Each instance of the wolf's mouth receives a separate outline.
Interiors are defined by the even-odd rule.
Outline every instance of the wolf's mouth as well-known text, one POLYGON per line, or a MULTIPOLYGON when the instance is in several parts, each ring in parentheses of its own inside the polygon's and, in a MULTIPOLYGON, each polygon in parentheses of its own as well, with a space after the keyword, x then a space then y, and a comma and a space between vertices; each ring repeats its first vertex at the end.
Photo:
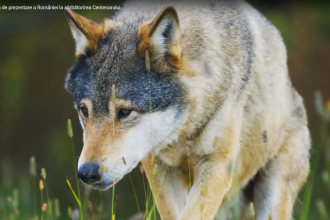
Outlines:
POLYGON ((119 179, 115 179, 115 181, 101 181, 89 184, 87 185, 89 186, 96 190, 99 190, 104 191, 112 187, 119 182, 122 178, 117 178, 119 179))
POLYGON ((106 184, 108 185, 104 184, 92 184, 88 186, 91 186, 93 189, 103 191, 108 189, 112 187, 113 187, 114 184, 106 184))

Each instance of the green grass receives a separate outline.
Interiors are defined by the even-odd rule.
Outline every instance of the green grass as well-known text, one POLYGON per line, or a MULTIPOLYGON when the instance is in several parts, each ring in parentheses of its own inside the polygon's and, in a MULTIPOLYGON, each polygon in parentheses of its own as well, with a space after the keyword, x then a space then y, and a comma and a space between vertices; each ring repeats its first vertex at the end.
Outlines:
MULTIPOLYGON (((42 169, 42 178, 38 179, 39 174, 36 169, 35 158, 31 156, 30 163, 30 175, 27 188, 19 188, 8 180, 5 187, 0 188, 0 220, 18 220, 25 219, 42 220, 65 219, 95 220, 110 219, 103 213, 103 207, 111 207, 111 220, 120 219, 120 216, 116 216, 116 210, 117 200, 120 200, 120 195, 115 195, 115 187, 112 188, 112 195, 111 204, 104 204, 102 200, 102 195, 100 192, 95 200, 92 202, 90 198, 90 190, 86 190, 85 194, 81 195, 77 176, 76 174, 77 194, 74 190, 69 180, 67 179, 68 186, 77 203, 70 205, 75 208, 67 207, 68 213, 60 213, 60 200, 58 199, 49 197, 48 189, 50 193, 52 189, 47 188, 46 179, 46 170, 42 169), (29 190, 29 195, 32 199, 28 203, 21 199, 25 192, 29 190), (40 187, 40 181, 45 185, 40 187), (46 192, 47 200, 43 197, 46 192), (39 192, 35 190, 39 186, 39 192)), ((311 219, 320 220, 328 220, 330 217, 329 209, 330 195, 330 165, 329 146, 328 123, 330 116, 330 102, 325 104, 320 93, 316 93, 315 101, 316 107, 320 120, 320 126, 319 136, 314 138, 311 156, 311 172, 304 188, 301 192, 295 209, 294 218, 301 220, 307 220, 311 219)), ((145 205, 141 206, 131 176, 129 176, 138 212, 144 212, 144 220, 153 220, 160 219, 157 213, 155 202, 155 195, 152 191, 153 185, 153 180, 149 189, 146 185, 144 173, 142 168, 139 169, 142 175, 145 205), (140 207, 146 207, 144 211, 140 207)), ((222 220, 230 217, 236 220, 242 220, 239 206, 240 198, 238 192, 225 206, 220 209, 215 219, 222 220)), ((68 133, 71 143, 75 172, 77 172, 73 142, 72 138, 73 134, 71 126, 71 121, 68 121, 68 133)), ((9 164, 3 163, 4 177, 10 176, 13 171, 9 164)), ((248 216, 245 220, 254 220, 254 211, 253 204, 250 204, 250 208, 248 211, 248 216)), ((153 155, 151 155, 152 177, 157 171, 156 166, 153 166, 153 155)), ((206 188, 203 193, 206 197, 207 189, 206 188)), ((161 183, 166 175, 166 168, 161 183)), ((232 187, 237 187, 234 180, 232 187)), ((195 207, 203 210, 204 207, 195 207)), ((27 181, 22 178, 22 182, 27 181)), ((124 158, 121 159, 126 163, 124 158)))

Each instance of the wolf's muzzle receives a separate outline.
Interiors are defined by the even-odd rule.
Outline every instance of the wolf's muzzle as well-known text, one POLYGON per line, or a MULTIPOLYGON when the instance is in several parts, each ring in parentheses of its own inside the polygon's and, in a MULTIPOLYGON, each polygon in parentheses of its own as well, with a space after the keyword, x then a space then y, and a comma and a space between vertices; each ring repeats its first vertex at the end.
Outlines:
POLYGON ((86 163, 88 164, 84 164, 79 167, 78 174, 77 174, 80 179, 83 183, 89 184, 93 184, 98 182, 101 180, 101 176, 99 170, 99 165, 94 163, 86 163))

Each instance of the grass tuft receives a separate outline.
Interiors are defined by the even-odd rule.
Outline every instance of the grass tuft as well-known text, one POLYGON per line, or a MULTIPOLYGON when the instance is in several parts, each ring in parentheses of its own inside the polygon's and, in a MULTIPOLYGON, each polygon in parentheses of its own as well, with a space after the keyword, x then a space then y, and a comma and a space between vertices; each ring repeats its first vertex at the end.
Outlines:
MULTIPOLYGON (((80 204, 81 198, 80 191, 79 182, 77 174, 77 169, 76 165, 75 156, 73 140, 73 132, 72 128, 71 119, 68 119, 67 125, 68 129, 68 134, 71 140, 71 144, 73 159, 75 174, 77 187, 79 203, 80 219, 83 220, 83 213, 81 203, 80 204)), ((67 178, 67 181, 69 185, 72 192, 74 193, 74 191, 73 191, 70 183, 67 178)))
POLYGON ((68 185, 71 191, 74 196, 79 207, 81 207, 81 201, 80 200, 72 188, 70 181, 67 179, 66 180, 68 185))
MULTIPOLYGON (((311 171, 305 187, 301 194, 303 199, 301 211, 299 213, 299 218, 295 218, 301 220, 313 219, 326 220, 330 218, 329 214, 330 186, 330 159, 328 147, 329 143, 328 125, 330 117, 330 101, 324 101, 321 93, 315 93, 315 107, 320 119, 320 126, 319 137, 313 141, 315 152, 312 156, 311 171), (325 167, 320 169, 321 164, 325 167)), ((46 168, 41 168, 41 178, 38 184, 37 175, 37 166, 35 157, 31 157, 29 163, 29 178, 32 183, 32 190, 22 191, 9 184, 15 184, 8 178, 4 178, 6 193, 0 192, 0 219, 9 220, 31 219, 36 220, 45 220, 62 219, 66 217, 61 215, 60 208, 60 204, 58 199, 51 200, 48 193, 47 178, 46 168), (25 204, 28 211, 24 212, 23 198, 27 196, 32 200, 31 204, 25 204), (37 197, 37 187, 40 191, 40 201, 37 197), (48 201, 44 201, 44 189, 46 192, 48 201)), ((115 194, 115 185, 112 191, 112 199, 111 218, 110 215, 110 209, 102 215, 103 208, 101 192, 94 200, 93 204, 89 198, 90 190, 86 188, 85 193, 80 197, 79 181, 76 174, 77 189, 75 192, 68 178, 66 181, 79 207, 79 210, 68 207, 67 214, 70 219, 90 220, 103 219, 110 219, 115 220, 118 207, 118 195, 115 194)), ((149 157, 151 168, 151 181, 150 188, 146 188, 143 165, 140 166, 140 172, 142 176, 145 201, 145 211, 144 220, 156 220, 157 214, 155 199, 159 194, 159 190, 155 196, 154 192, 154 185, 155 181, 154 176, 159 172, 163 172, 161 180, 157 179, 160 183, 160 190, 162 188, 167 170, 167 168, 160 167, 154 155, 150 152, 149 157)), ((239 193, 234 194, 225 207, 221 207, 219 212, 215 219, 218 220, 230 219, 237 220, 254 220, 256 216, 253 203, 243 213, 239 209, 240 202, 239 193)), ((71 140, 72 151, 75 173, 77 173, 73 141, 73 133, 71 124, 71 120, 68 120, 68 134, 71 140)), ((129 176, 139 213, 143 212, 138 202, 137 189, 134 185, 131 176, 129 176)), ((4 164, 5 177, 10 176, 12 170, 8 164, 4 164)), ((206 187, 203 187, 201 191, 204 198, 210 193, 206 187)), ((212 144, 213 147, 219 144, 219 139, 215 137, 212 144)), ((123 157, 116 162, 115 168, 121 159, 125 166, 128 161, 123 157)), ((187 148, 188 166, 190 162, 190 149, 187 148)), ((201 211, 205 211, 207 207, 202 204, 198 207, 201 211)), ((261 137, 262 141, 267 139, 267 134, 265 131, 261 137)), ((107 172, 109 168, 102 168, 102 172, 107 172)), ((232 187, 237 187, 234 178, 232 187)), ((115 175, 112 183, 116 183, 115 175)), ((150 103, 150 113, 152 111, 150 103)), ((272 219, 270 215, 268 220, 272 219)))

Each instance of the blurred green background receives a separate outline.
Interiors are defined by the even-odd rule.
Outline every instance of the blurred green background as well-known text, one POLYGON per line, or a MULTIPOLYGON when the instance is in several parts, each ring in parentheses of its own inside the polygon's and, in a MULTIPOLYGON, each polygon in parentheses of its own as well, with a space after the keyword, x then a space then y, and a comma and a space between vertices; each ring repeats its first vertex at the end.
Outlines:
MULTIPOLYGON (((38 213, 40 213, 40 200, 38 184, 32 185, 29 170, 29 162, 31 155, 36 157, 38 175, 43 166, 47 171, 47 181, 50 198, 59 198, 61 209, 61 219, 67 219, 67 207, 78 208, 66 181, 67 176, 75 189, 74 169, 70 142, 66 127, 67 119, 72 118, 76 156, 79 156, 82 146, 82 131, 76 112, 73 107, 73 97, 64 90, 64 79, 69 69, 75 61, 74 50, 74 43, 63 11, 6 11, 0 10, 0 220, 1 213, 8 205, 7 197, 13 197, 13 189, 19 189, 19 208, 21 216, 32 215, 34 208, 31 191, 36 190, 37 194, 38 213)), ((330 210, 330 186, 326 186, 322 180, 321 173, 329 169, 330 153, 330 147, 326 142, 318 145, 321 125, 329 125, 328 121, 322 123, 314 105, 315 99, 314 93, 319 90, 322 94, 324 103, 330 99, 330 2, 296 2, 250 0, 251 4, 259 10, 280 30, 287 46, 289 71, 293 84, 305 100, 314 147, 311 151, 311 162, 315 163, 318 153, 322 153, 315 175, 310 208, 309 219, 321 219, 316 200, 321 198, 327 209, 330 210)), ((138 212, 132 187, 129 178, 125 177, 116 187, 116 194, 118 198, 116 219, 125 219, 138 212)), ((141 209, 144 210, 144 196, 142 176, 137 167, 131 174, 141 209)), ((78 13, 96 20, 100 20, 113 14, 112 10, 79 10, 78 13)), ((111 207, 111 190, 101 194, 104 201, 104 219, 110 219, 111 207)), ((81 1, 78 5, 119 5, 122 1, 92 2, 81 1)), ((303 208, 303 192, 296 204, 296 220, 303 208)), ((50 0, 40 3, 24 5, 49 5, 56 4, 50 0)), ((92 192, 92 198, 96 199, 98 192, 92 192)), ((24 216, 16 219, 30 219, 24 216)), ((16 5, 9 2, 5 5, 16 5)), ((35 179, 39 181, 39 176, 35 179)))

